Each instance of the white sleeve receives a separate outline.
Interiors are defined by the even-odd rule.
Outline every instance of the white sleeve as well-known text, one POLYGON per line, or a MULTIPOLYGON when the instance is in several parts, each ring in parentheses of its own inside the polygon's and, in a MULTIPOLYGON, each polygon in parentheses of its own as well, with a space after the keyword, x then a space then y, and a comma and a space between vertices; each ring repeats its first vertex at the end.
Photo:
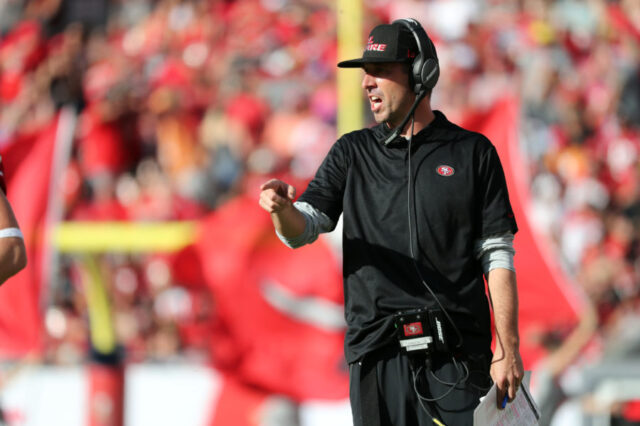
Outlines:
POLYGON ((493 269, 502 268, 515 271, 513 260, 515 252, 513 245, 514 235, 510 232, 493 235, 486 238, 477 240, 474 244, 474 249, 476 258, 481 260, 482 268, 485 275, 493 269))
POLYGON ((325 214, 308 203, 298 201, 293 204, 304 216, 306 224, 304 232, 300 235, 294 238, 286 238, 276 231, 276 233, 282 242, 290 248, 297 248, 315 241, 320 233, 333 231, 337 224, 325 214))

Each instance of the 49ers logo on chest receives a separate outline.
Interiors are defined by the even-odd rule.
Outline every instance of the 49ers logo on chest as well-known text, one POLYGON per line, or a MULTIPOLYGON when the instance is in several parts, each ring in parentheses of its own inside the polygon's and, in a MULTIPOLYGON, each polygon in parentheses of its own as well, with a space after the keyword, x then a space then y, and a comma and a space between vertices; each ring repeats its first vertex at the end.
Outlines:
POLYGON ((455 173, 455 169, 451 166, 447 165, 440 165, 436 168, 436 172, 440 175, 444 177, 449 177, 453 175, 455 173))

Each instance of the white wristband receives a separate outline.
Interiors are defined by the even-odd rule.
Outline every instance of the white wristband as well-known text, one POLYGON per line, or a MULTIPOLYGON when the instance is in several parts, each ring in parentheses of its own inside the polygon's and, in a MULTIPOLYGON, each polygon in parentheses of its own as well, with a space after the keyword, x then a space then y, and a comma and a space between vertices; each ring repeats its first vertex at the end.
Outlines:
POLYGON ((13 228, 8 228, 0 229, 0 238, 16 237, 20 238, 24 238, 22 233, 20 229, 15 227, 11 227, 13 228))

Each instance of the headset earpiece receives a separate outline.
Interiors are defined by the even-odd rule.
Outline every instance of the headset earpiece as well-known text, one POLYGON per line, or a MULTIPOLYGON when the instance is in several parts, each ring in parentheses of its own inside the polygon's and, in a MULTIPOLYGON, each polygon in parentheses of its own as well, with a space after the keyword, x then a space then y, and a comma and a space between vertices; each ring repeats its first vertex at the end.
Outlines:
POLYGON ((422 77, 423 68, 424 62, 422 57, 422 53, 419 53, 414 59, 412 70, 412 75, 413 87, 415 94, 420 93, 424 85, 424 81, 422 77))
POLYGON ((428 58, 422 67, 421 73, 422 83, 427 89, 432 89, 435 85, 438 80, 439 76, 439 66, 437 60, 432 58, 428 58))
POLYGON ((428 90, 433 88, 437 82, 439 77, 439 65, 437 56, 434 45, 421 25, 415 19, 398 19, 392 23, 402 25, 408 29, 416 40, 419 52, 413 60, 411 81, 413 86, 414 92, 418 94, 424 90, 428 90))

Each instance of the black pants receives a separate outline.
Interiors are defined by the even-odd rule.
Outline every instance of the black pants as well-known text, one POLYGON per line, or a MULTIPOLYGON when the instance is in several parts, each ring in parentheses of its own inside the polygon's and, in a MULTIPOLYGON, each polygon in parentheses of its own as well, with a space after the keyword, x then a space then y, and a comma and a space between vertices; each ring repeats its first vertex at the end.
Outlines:
POLYGON ((350 364, 350 399, 354 422, 354 426, 430 426, 434 424, 433 417, 447 426, 458 426, 473 425, 473 411, 479 403, 479 398, 487 392, 491 383, 489 376, 489 362, 486 355, 473 357, 458 361, 456 365, 450 356, 432 356, 431 372, 419 367, 425 365, 424 360, 411 360, 397 348, 389 347, 366 355, 362 361, 350 364), (425 398, 436 399, 447 395, 435 402, 419 401, 416 389, 425 398), (371 403, 371 397, 376 395, 377 403, 371 403), (461 380, 455 388, 452 384, 461 380), (468 377, 464 378, 468 369, 468 377), (416 377, 414 390, 414 374, 416 377))

